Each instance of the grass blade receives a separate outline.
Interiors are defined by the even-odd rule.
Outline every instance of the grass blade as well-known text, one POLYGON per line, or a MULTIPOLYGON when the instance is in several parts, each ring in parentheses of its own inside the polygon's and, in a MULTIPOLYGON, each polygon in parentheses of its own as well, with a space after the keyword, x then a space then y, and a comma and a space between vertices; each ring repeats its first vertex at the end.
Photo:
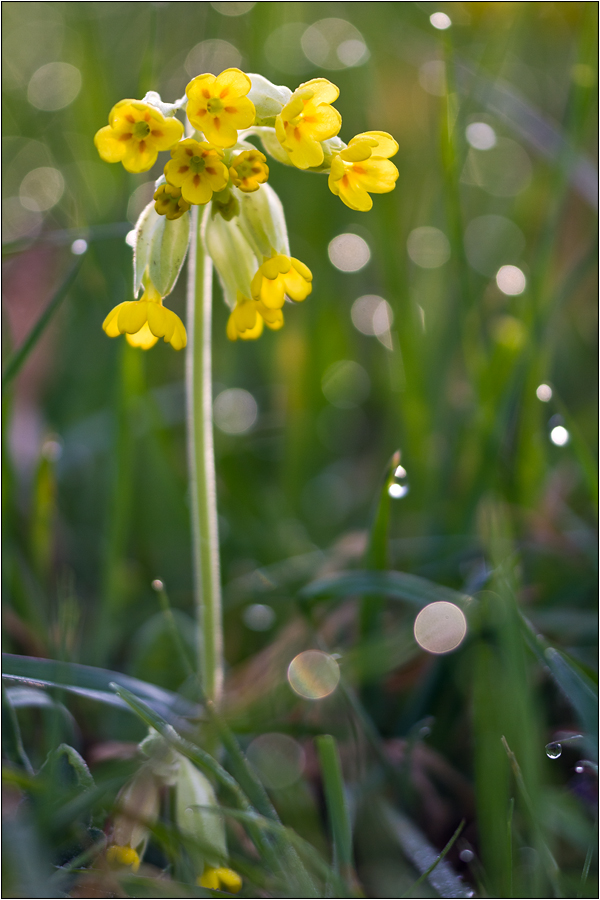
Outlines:
POLYGON ((343 779, 339 755, 335 739, 329 735, 321 735, 316 738, 316 742, 321 768, 329 817, 333 837, 335 865, 339 868, 344 880, 348 882, 352 880, 353 859, 352 846, 352 830, 347 802, 345 796, 343 779))

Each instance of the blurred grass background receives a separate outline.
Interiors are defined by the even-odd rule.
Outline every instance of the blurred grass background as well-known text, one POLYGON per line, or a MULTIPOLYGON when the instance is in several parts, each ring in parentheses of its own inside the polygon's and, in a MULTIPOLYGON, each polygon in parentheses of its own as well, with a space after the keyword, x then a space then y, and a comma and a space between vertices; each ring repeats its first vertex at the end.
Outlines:
MULTIPOLYGON (((369 897, 398 897, 417 877, 378 814, 383 777, 359 721, 339 692, 312 705, 293 696, 284 671, 294 654, 318 641, 336 651, 366 706, 383 754, 402 782, 394 799, 439 851, 463 817, 468 825, 448 858, 481 896, 596 896, 598 878, 579 879, 594 839, 594 773, 573 768, 585 751, 571 743, 557 760, 547 760, 543 745, 582 727, 571 707, 523 644, 516 609, 569 658, 581 678, 596 679, 596 478, 597 402, 596 214, 597 4, 587 3, 3 3, 3 345, 6 358, 24 339, 84 246, 81 269, 57 315, 5 396, 3 445, 4 651, 108 667, 176 691, 187 679, 150 582, 163 579, 184 641, 191 640, 192 584, 184 422, 183 355, 160 343, 146 355, 104 335, 100 325, 111 307, 131 297, 131 250, 124 242, 167 158, 139 177, 99 160, 92 141, 116 101, 155 90, 174 101, 195 74, 236 66, 290 87, 322 74, 339 85, 343 140, 365 130, 386 130, 399 141, 397 188, 366 214, 352 212, 327 190, 326 180, 271 163, 270 180, 285 205, 292 252, 314 271, 311 298, 287 314, 284 330, 254 342, 230 344, 224 335, 228 312, 217 289, 214 318, 215 432, 230 720, 246 744, 259 733, 286 732, 302 744, 308 760, 304 780, 272 792, 283 819, 327 853, 323 800, 311 735, 327 730, 338 738, 353 810, 358 874, 369 897), (358 636, 353 598, 306 609, 297 604, 297 590, 313 578, 362 566, 369 524, 387 460, 399 448, 409 490, 391 501, 388 568, 412 573, 476 596, 478 604, 465 645, 448 657, 427 656, 412 640, 413 609, 399 604, 386 608, 384 622, 395 652, 358 636), (517 754, 530 795, 507 840, 507 817, 515 791, 500 734, 517 754), (446 11, 453 27, 437 31, 428 18, 446 11), (497 274, 504 265, 520 282, 519 294, 497 274), (549 437, 558 426, 569 434, 562 446, 549 437), (553 389, 546 403, 535 394, 541 383, 553 389), (543 854, 549 846, 557 859, 557 875, 543 854)), ((77 720, 53 708, 20 710, 21 728, 35 769, 61 740, 76 744, 102 779, 125 764, 111 743, 140 740, 144 730, 124 713, 60 695, 77 720)), ((48 865, 67 853, 73 836, 30 813, 23 832, 48 865)), ((184 316, 183 278, 168 303, 184 316)), ((455 896, 421 884, 414 896, 455 896)), ((17 863, 11 889, 20 888, 17 863)))

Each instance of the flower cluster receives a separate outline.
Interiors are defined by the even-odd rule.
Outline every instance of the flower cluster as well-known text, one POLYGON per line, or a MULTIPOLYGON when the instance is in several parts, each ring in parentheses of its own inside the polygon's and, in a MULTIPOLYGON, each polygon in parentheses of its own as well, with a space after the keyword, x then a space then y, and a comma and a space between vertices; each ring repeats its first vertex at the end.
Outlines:
POLYGON ((290 255, 285 219, 279 200, 268 184, 269 171, 266 156, 247 139, 257 135, 270 157, 301 170, 328 174, 328 188, 352 210, 367 211, 373 206, 371 195, 393 191, 399 172, 389 158, 398 152, 398 144, 388 133, 375 131, 358 134, 346 146, 340 138, 341 116, 334 106, 340 90, 325 78, 314 78, 293 91, 273 84, 260 75, 248 75, 233 67, 217 75, 201 74, 191 80, 181 101, 167 105, 152 91, 142 101, 122 100, 110 112, 109 125, 96 132, 95 143, 101 157, 108 162, 121 162, 129 172, 145 172, 153 166, 160 150, 171 151, 152 200, 153 219, 146 208, 141 216, 146 227, 136 226, 134 251, 136 292, 144 285, 142 298, 120 304, 106 317, 103 328, 110 337, 125 333, 131 345, 148 350, 161 336, 177 350, 186 345, 185 329, 178 316, 163 307, 164 283, 172 289, 175 280, 163 276, 161 265, 180 270, 187 248, 183 241, 190 229, 176 226, 194 206, 204 207, 203 230, 206 247, 216 266, 231 313, 226 330, 230 340, 259 338, 265 325, 275 331, 284 325, 282 309, 286 301, 301 302, 312 290, 310 269, 290 255), (189 135, 184 137, 184 126, 175 116, 185 108, 189 135), (175 263, 167 257, 174 253, 175 263))

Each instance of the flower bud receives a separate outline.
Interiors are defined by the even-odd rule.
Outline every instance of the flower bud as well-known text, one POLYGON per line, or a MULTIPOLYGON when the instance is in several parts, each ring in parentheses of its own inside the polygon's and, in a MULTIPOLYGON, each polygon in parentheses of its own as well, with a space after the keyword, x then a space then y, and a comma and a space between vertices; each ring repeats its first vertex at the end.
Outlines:
POLYGON ((285 217, 281 201, 268 183, 260 186, 258 190, 242 195, 240 202, 240 228, 259 259, 271 256, 273 250, 289 256, 289 244, 285 217))
POLYGON ((189 212, 184 212, 180 217, 173 219, 161 217, 153 232, 149 254, 148 268, 151 280, 162 297, 166 296, 171 293, 176 282, 186 257, 189 243, 189 212))
MULTIPOLYGON (((205 220, 204 238, 207 250, 212 259, 220 279, 226 303, 233 309, 235 305, 238 292, 249 298, 251 281, 258 267, 258 262, 251 246, 239 226, 239 219, 227 221, 220 215, 209 215, 205 220)), ((256 196, 252 194, 245 197, 256 196)))
POLYGON ((122 789, 117 799, 119 810, 115 818, 111 838, 111 845, 108 856, 109 861, 136 868, 144 852, 149 834, 147 826, 158 819, 160 794, 160 784, 150 764, 146 763, 138 771, 127 785, 122 789))
POLYGON ((138 295, 144 275, 149 263, 150 253, 154 232, 161 219, 155 208, 153 199, 142 211, 135 226, 132 244, 133 249, 134 297, 138 295))

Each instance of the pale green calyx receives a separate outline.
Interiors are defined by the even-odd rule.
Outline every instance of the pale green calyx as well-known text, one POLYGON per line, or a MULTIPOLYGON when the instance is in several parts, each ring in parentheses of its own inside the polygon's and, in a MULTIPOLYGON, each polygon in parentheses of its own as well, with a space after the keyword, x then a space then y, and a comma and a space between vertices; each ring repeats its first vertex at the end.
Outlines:
POLYGON ((247 98, 254 104, 256 113, 255 124, 259 126, 273 126, 276 116, 280 114, 282 109, 290 100, 292 93, 290 89, 285 86, 276 86, 263 76, 258 74, 249 74, 252 86, 247 98))
POLYGON ((289 243, 285 218, 283 207, 278 196, 268 183, 264 183, 256 192, 243 194, 240 199, 240 211, 239 226, 260 261, 265 256, 270 256, 273 250, 286 256, 290 255, 289 243))
POLYGON ((161 112, 164 117, 173 117, 179 109, 184 109, 187 104, 187 96, 185 95, 181 98, 173 103, 163 102, 158 92, 154 91, 148 91, 141 102, 143 102, 153 106, 161 112))
POLYGON ((232 309, 235 305, 238 291, 246 297, 251 297, 251 281, 259 265, 252 248, 239 226, 239 217, 227 222, 221 215, 212 216, 207 208, 204 220, 204 239, 207 250, 213 261, 222 286, 225 300, 232 309))
POLYGON ((190 847, 189 852, 193 855, 196 871, 203 872, 205 865, 217 866, 227 859, 227 848, 224 821, 213 788, 208 780, 187 758, 180 756, 179 768, 175 786, 175 821, 181 833, 194 839, 206 849, 201 854, 198 849, 190 847))

